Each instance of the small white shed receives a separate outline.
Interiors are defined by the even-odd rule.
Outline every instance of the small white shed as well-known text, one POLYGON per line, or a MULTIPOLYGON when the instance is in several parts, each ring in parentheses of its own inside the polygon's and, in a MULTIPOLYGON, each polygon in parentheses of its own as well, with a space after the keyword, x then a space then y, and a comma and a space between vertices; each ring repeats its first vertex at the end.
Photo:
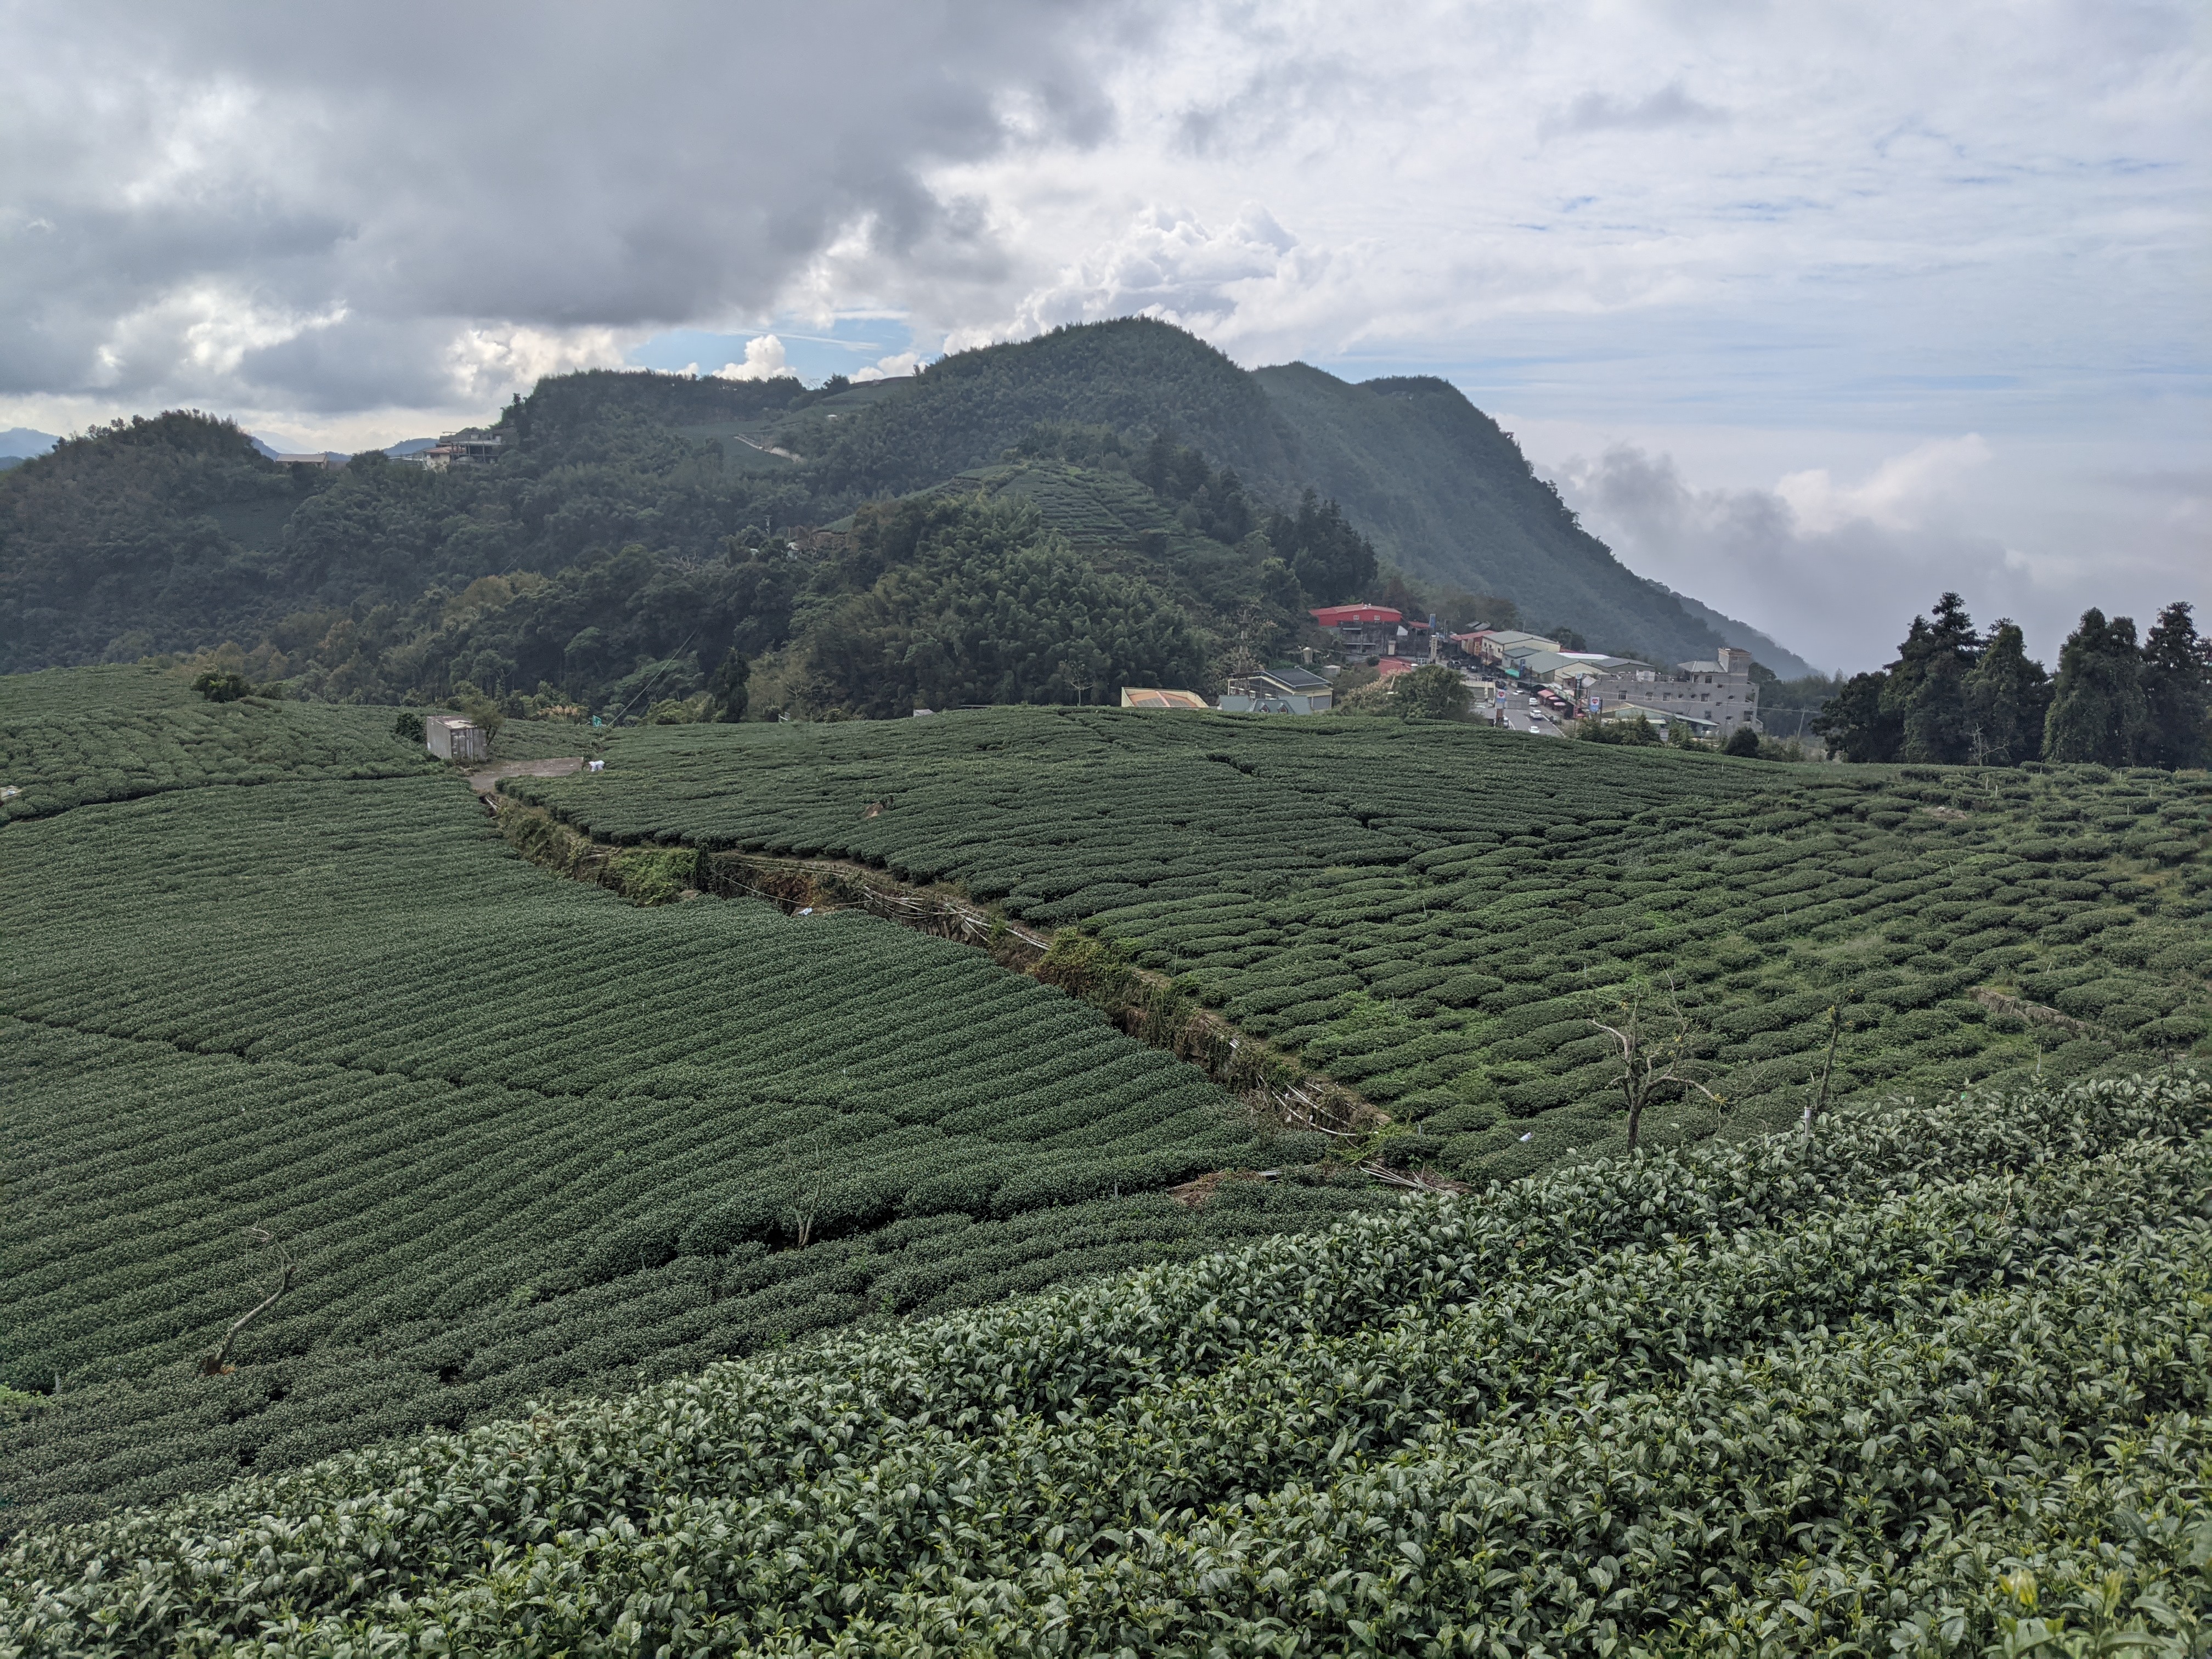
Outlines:
POLYGON ((451 714, 426 716, 424 723, 426 745, 430 754, 451 761, 481 760, 489 759, 489 739, 482 728, 463 715, 451 714))

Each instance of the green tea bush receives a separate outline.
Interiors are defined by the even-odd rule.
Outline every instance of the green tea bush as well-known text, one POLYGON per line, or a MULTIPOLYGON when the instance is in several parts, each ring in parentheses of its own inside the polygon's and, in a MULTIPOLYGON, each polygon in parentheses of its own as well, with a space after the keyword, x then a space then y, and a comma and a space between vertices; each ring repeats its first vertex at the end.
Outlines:
POLYGON ((2180 1076, 1842 1112, 1807 1130, 1686 1152, 1607 1160, 1173 1266, 726 1364, 618 1399, 368 1451, 88 1526, 24 1534, 0 1559, 0 1622, 15 1653, 532 1652, 1330 1654, 2203 1653, 2212 1638, 2212 1519, 2204 1489, 2212 1364, 2212 1087, 2180 1076))
POLYGON ((418 745, 410 752, 389 740, 392 714, 386 709, 232 698, 204 702, 186 686, 156 669, 131 667, 53 671, 30 676, 0 677, 0 782, 21 792, 0 804, 0 821, 45 817, 76 805, 213 785, 242 785, 302 778, 386 778, 432 771, 437 765, 418 745))
MULTIPOLYGON (((1248 1234, 1326 1221, 1382 1194, 1354 1186, 1271 1189, 1261 1207, 1186 1209, 1163 1191, 1197 1173, 1304 1161, 1195 1070, 1121 1034, 1098 1012, 966 948, 852 913, 790 918, 767 903, 705 900, 645 912, 515 857, 465 789, 436 777, 185 789, 7 826, 13 960, 0 1000, 11 1078, 4 1109, 9 1200, 0 1211, 0 1382, 51 1399, 52 1408, 0 1423, 0 1528, 200 1488, 373 1440, 512 1412, 526 1398, 671 1375, 836 1324, 1188 1254, 1248 1234), (297 1284, 238 1338, 231 1376, 200 1378, 191 1361, 269 1289, 269 1257, 244 1248, 251 1227, 274 1231, 301 1266, 297 1284), (963 1230, 885 1236, 908 1221, 957 1216, 963 1230)), ((696 850, 642 848, 623 854, 682 882, 696 850)))
MULTIPOLYGON (((1233 1023, 1401 1115, 1424 1091, 1492 1080, 1517 1113, 1578 1115, 1559 1146, 1619 1146, 1622 1130, 1583 1121, 1619 1103, 1610 1079, 1577 1043, 1627 996, 1679 1003, 1723 1114, 1667 1112, 1646 1133, 1680 1137, 1780 1125, 1812 1105, 1826 1068, 1830 1097, 2076 1070, 2125 1054, 2156 1060, 2191 1049, 2212 1018, 2212 985, 2193 945, 2212 907, 2212 785, 2199 773, 2123 778, 2073 767, 2008 776, 1924 766, 1905 773, 1742 763, 1711 756, 1552 743, 1477 729, 1073 711, 966 714, 908 728, 851 726, 624 736, 605 775, 510 785, 601 837, 848 856, 961 884, 1036 922, 1083 921, 1091 951, 1162 970, 1233 1023), (2092 1030, 2023 1020, 2015 1030, 1927 1012, 1979 990, 2052 1008, 2092 1030), (2093 827, 2105 815, 2188 844, 2172 858, 2093 827), (1825 1060, 1829 1007, 1842 1019, 1832 1068, 1825 1060), (2095 981, 2096 1007, 2052 999, 2095 981)), ((1441 1171, 1474 1181, 1526 1168, 1519 1130, 1480 1139, 1455 1132, 1441 1171)))

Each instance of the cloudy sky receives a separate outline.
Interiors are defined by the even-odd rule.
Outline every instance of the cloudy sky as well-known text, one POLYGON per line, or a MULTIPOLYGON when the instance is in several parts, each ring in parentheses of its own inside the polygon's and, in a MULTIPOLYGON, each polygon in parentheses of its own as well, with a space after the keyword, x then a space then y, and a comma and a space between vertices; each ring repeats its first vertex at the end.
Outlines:
POLYGON ((928 0, 806 5, 481 5, 435 17, 383 9, 0 3, 0 426, 64 432, 118 414, 195 405, 295 441, 354 449, 483 415, 545 371, 623 363, 738 374, 901 373, 945 351, 1075 320, 1146 312, 1182 321, 1249 366, 1300 358, 1349 376, 1442 374, 1502 420, 1632 566, 1762 626, 1824 665, 1867 666, 1946 586, 1983 619, 2015 615, 2046 653, 2085 604, 2143 614, 2173 596, 2212 610, 2212 242, 2206 210, 2212 15, 2198 0, 1823 0, 1336 5, 928 0))

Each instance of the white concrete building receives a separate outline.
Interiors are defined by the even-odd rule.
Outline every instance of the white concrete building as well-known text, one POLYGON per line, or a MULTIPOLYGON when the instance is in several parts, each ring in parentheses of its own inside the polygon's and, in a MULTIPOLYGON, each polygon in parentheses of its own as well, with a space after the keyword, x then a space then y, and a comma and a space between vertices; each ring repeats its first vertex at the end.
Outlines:
POLYGON ((1747 650, 1722 647, 1717 660, 1683 662, 1671 672, 1632 665, 1607 672, 1560 676, 1575 682, 1573 690, 1578 713, 1606 714, 1625 704, 1686 717, 1701 729, 1709 722, 1712 735, 1723 741, 1741 725, 1759 729, 1756 684, 1750 678, 1751 655, 1747 650))

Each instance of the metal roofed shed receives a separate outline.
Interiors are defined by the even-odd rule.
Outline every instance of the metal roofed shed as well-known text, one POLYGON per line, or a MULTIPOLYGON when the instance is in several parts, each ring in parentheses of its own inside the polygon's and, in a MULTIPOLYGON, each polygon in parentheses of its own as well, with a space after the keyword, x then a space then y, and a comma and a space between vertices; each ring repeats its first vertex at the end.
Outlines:
POLYGON ((1121 706, 1126 708, 1156 709, 1206 709, 1210 707, 1200 694, 1182 690, 1123 687, 1121 693, 1121 706))
POLYGON ((1679 722, 1701 740, 1717 735, 1716 722, 1678 710, 1623 702, 1596 710, 1584 710, 1583 717, 1607 724, 1632 723, 1639 719, 1647 721, 1662 738, 1669 733, 1671 723, 1679 722))
POLYGON ((1310 612, 1322 628, 1337 628, 1351 623, 1396 624, 1402 620, 1402 613, 1393 608, 1361 603, 1316 607, 1310 612))
POLYGON ((489 738, 483 729, 465 716, 456 714, 434 714, 424 717, 425 744, 429 754, 450 761, 481 760, 489 759, 489 738))
POLYGON ((1480 660, 1507 669, 1509 672, 1518 672, 1525 659, 1538 653, 1560 653, 1561 645, 1558 641, 1520 630, 1497 629, 1480 632, 1469 649, 1480 660))

